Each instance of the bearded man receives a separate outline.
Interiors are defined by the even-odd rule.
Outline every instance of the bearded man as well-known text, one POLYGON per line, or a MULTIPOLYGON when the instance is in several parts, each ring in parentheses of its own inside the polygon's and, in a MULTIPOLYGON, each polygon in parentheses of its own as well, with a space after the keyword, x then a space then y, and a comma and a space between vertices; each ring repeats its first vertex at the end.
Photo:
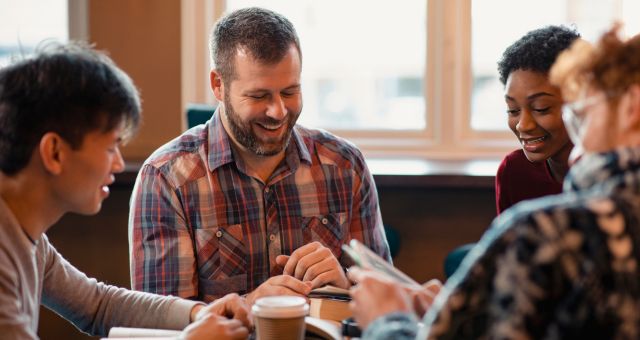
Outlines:
POLYGON ((139 290, 205 301, 211 301, 231 292, 245 294, 249 303, 262 296, 275 295, 307 295, 311 289, 328 284, 344 288, 351 287, 343 269, 350 264, 340 247, 354 237, 384 258, 391 260, 382 224, 375 185, 361 153, 354 145, 327 132, 295 125, 302 109, 300 42, 293 26, 284 16, 262 8, 244 8, 223 17, 214 27, 210 44, 213 68, 210 73, 211 89, 220 103, 212 118, 206 123, 190 129, 152 154, 141 168, 132 196, 129 224, 132 288, 139 290))

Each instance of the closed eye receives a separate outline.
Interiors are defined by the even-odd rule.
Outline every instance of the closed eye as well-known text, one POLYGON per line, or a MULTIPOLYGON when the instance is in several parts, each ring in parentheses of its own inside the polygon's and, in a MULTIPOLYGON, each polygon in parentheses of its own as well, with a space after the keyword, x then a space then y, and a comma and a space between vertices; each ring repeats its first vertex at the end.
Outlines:
POLYGON ((541 108, 533 108, 533 110, 539 113, 546 113, 551 109, 550 105, 549 107, 541 108))
POLYGON ((511 116, 515 116, 519 114, 521 110, 519 109, 508 109, 506 112, 511 116))

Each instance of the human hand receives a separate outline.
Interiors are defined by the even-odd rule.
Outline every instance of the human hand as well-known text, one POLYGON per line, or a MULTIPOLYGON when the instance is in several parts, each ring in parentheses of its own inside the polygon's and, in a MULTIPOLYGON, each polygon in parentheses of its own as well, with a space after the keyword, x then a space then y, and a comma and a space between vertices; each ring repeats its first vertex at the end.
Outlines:
POLYGON ((196 306, 192 312, 192 317, 191 319, 196 321, 204 317, 209 314, 221 316, 231 319, 235 319, 241 322, 246 327, 250 328, 253 326, 252 319, 250 316, 250 309, 245 299, 235 293, 231 293, 224 296, 205 306, 200 305, 196 306))
POLYGON ((349 305, 353 313, 354 317, 360 328, 364 330, 369 324, 380 316, 394 312, 412 312, 411 298, 403 286, 379 273, 369 270, 353 267, 348 270, 348 277, 357 284, 351 287, 350 294, 352 299, 349 305))
POLYGON ((213 338, 222 340, 231 339, 246 339, 249 334, 249 330, 239 320, 233 319, 228 319, 225 317, 209 313, 205 313, 198 319, 183 330, 180 336, 180 339, 191 340, 212 339, 213 338))
POLYGON ((247 295, 246 299, 249 305, 253 305, 257 299, 264 296, 285 295, 301 296, 306 299, 312 288, 310 282, 303 282, 289 275, 279 275, 270 278, 253 291, 247 295))
POLYGON ((421 319, 431 306, 435 298, 442 288, 442 284, 438 279, 433 279, 421 285, 423 289, 416 289, 408 287, 405 288, 406 292, 408 293, 413 304, 413 308, 418 317, 421 319))
POLYGON ((329 249, 316 241, 305 245, 295 250, 290 256, 284 255, 279 255, 276 259, 277 264, 284 267, 283 272, 284 275, 291 275, 299 280, 312 282, 312 288, 317 288, 329 284, 342 288, 348 289, 351 285, 344 272, 338 260, 329 249))

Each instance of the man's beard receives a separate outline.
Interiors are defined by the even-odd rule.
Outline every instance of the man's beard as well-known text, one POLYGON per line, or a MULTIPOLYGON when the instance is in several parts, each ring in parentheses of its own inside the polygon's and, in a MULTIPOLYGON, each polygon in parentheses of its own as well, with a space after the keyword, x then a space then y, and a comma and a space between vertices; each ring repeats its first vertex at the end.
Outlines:
POLYGON ((259 136, 255 133, 252 127, 256 122, 266 126, 270 126, 279 125, 282 121, 277 120, 270 117, 259 118, 250 120, 245 122, 236 113, 227 94, 225 92, 224 101, 224 107, 229 125, 232 133, 236 140, 243 146, 258 156, 272 156, 278 154, 288 146, 292 133, 293 128, 299 116, 300 112, 289 112, 285 118, 286 121, 282 124, 286 124, 284 135, 278 139, 260 140, 259 136))

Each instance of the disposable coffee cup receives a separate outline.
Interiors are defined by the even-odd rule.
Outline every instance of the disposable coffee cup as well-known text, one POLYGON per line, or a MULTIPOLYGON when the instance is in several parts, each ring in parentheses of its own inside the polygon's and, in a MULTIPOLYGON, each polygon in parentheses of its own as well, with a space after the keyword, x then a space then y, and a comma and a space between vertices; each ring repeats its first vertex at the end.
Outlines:
POLYGON ((305 335, 305 316, 308 314, 309 306, 304 298, 295 296, 270 296, 257 299, 252 307, 252 311, 254 318, 257 340, 303 340, 305 335))

